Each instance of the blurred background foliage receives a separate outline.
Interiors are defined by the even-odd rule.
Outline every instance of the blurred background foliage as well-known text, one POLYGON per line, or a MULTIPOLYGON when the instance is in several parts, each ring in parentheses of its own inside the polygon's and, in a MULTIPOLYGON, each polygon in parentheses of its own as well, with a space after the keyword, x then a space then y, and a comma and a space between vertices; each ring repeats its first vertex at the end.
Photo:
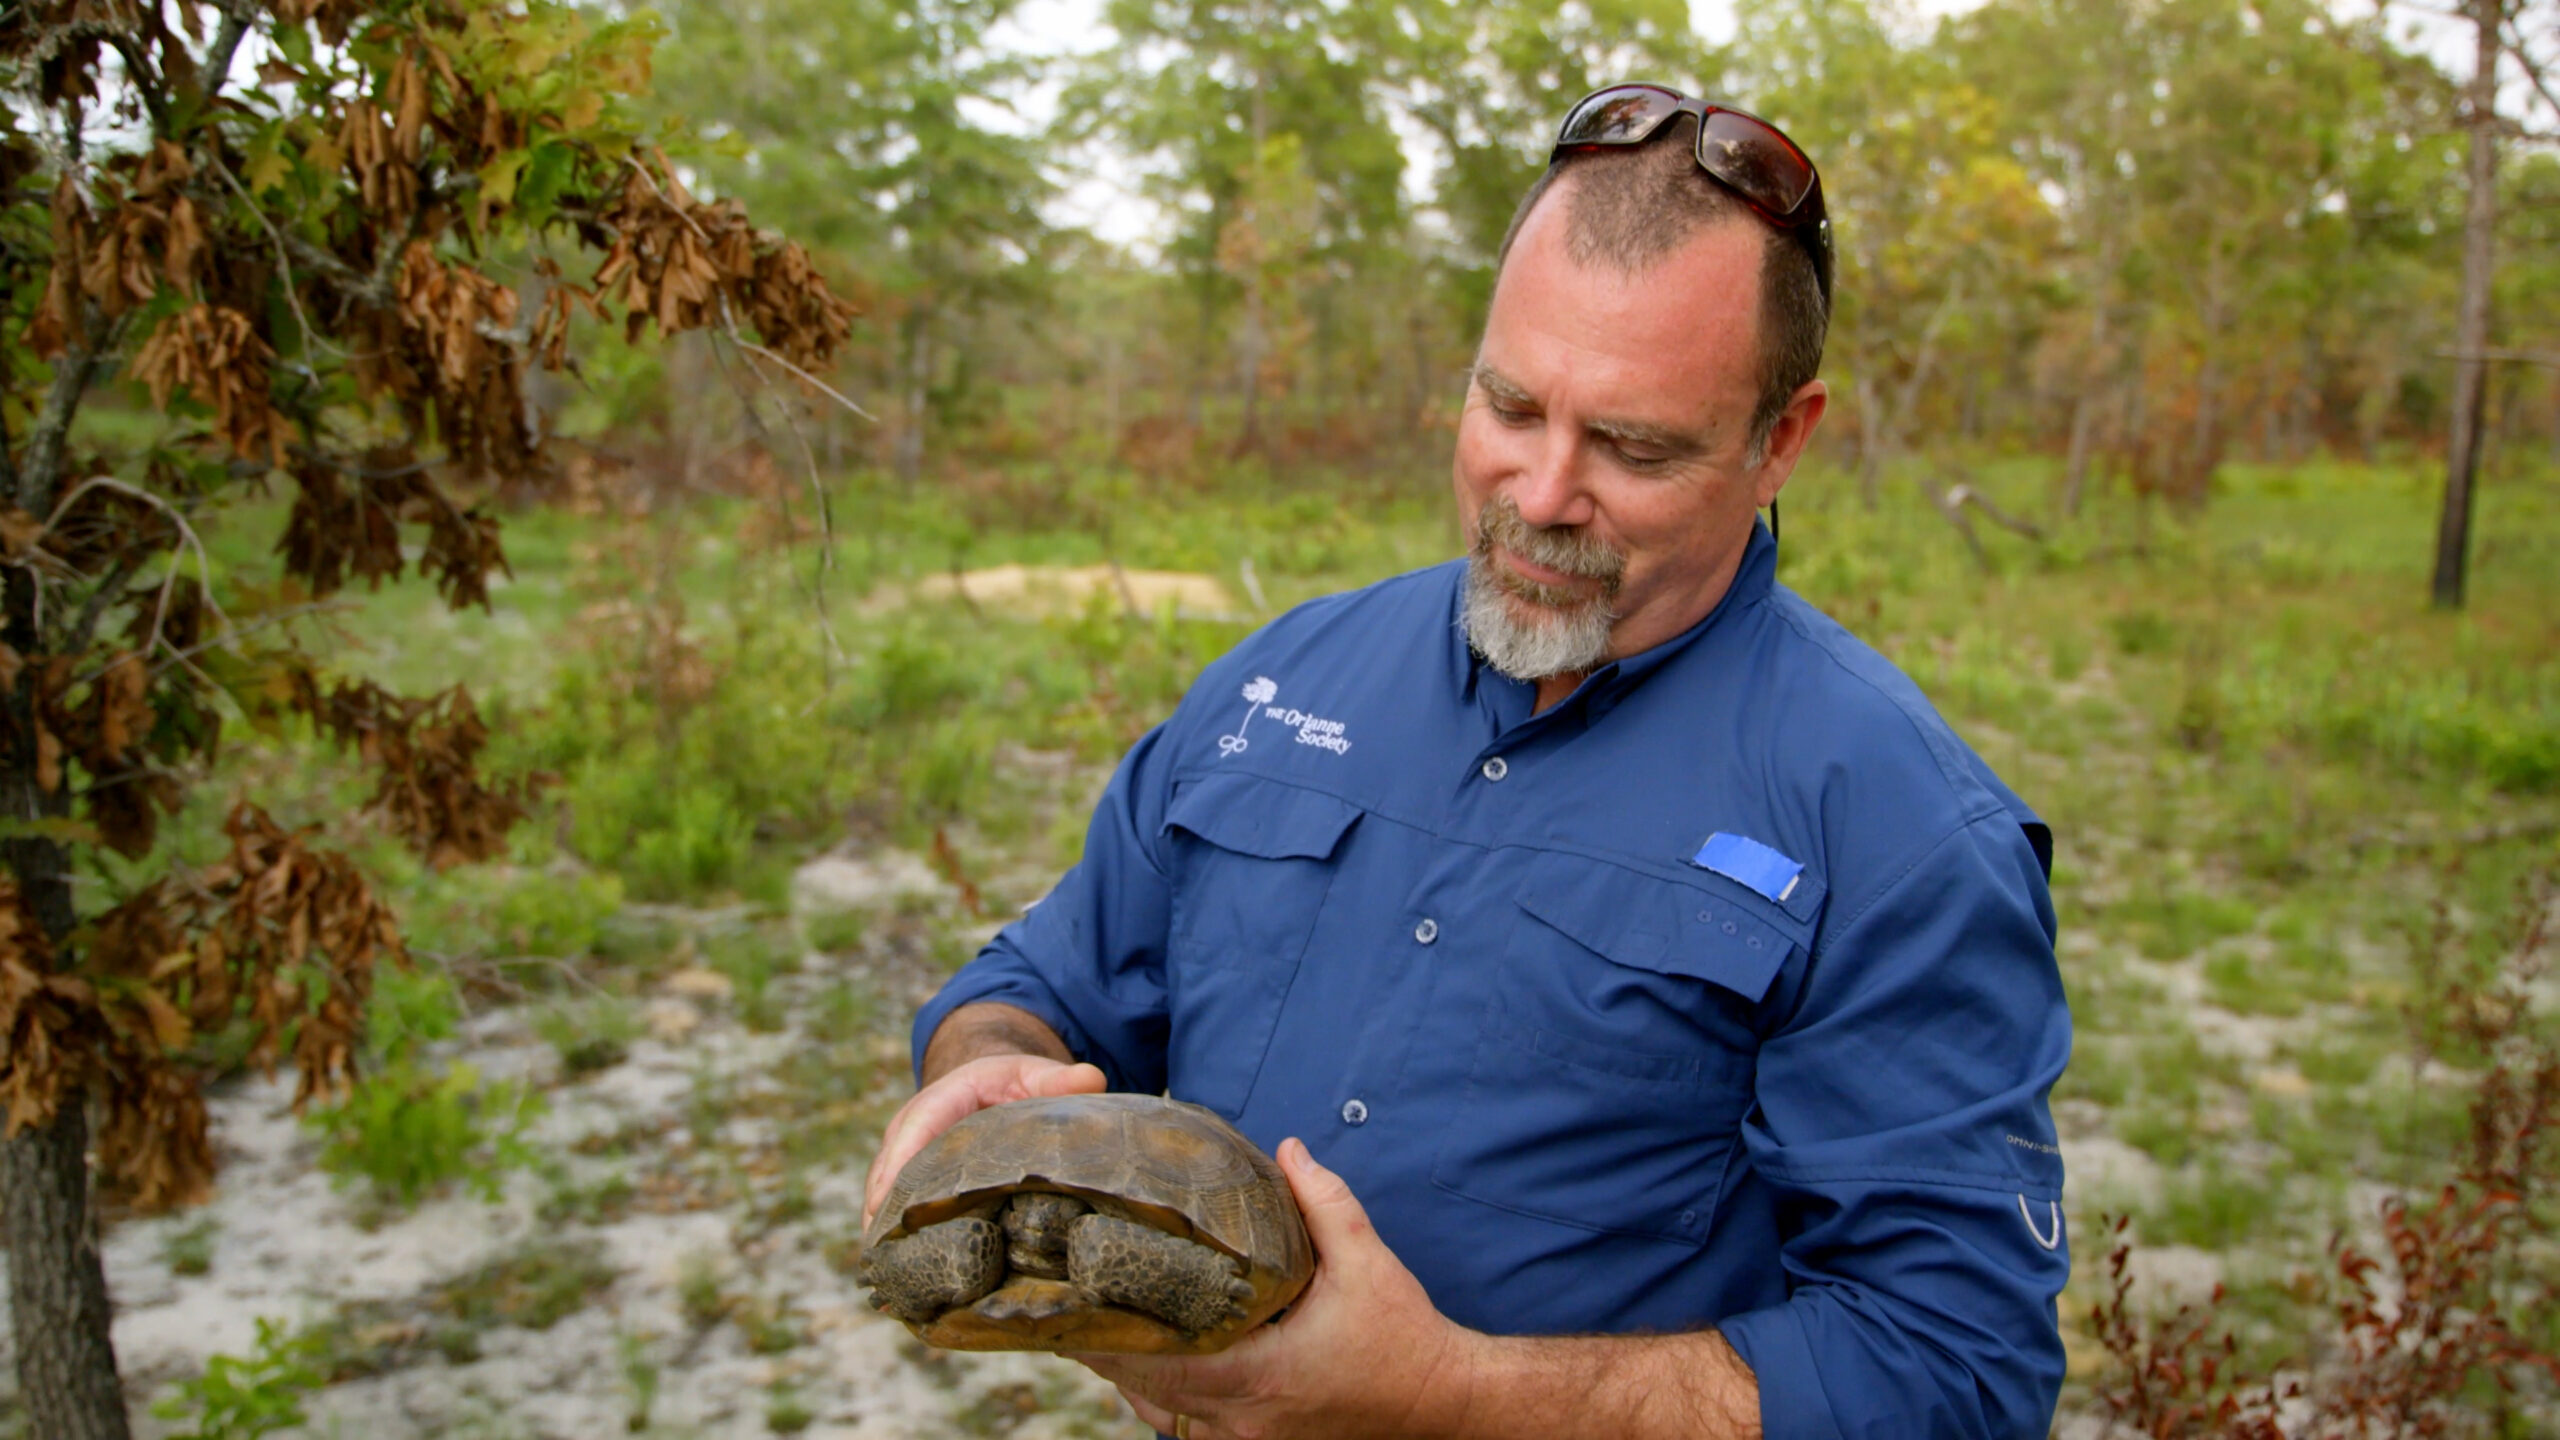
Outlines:
MULTIPOLYGON (((1730 43, 1705 43, 1673 2, 1335 5, 1315 0, 1108 0, 1094 51, 1062 59, 1026 53, 1020 6, 1001 0, 873 0, 853 11, 790 0, 674 0, 656 79, 657 104, 717 141, 701 181, 832 256, 866 288, 875 311, 845 385, 886 423, 826 422, 824 444, 902 479, 1083 446, 1152 469, 1236 453, 1286 460, 1392 456, 1453 415, 1504 225, 1571 99, 1600 82, 1646 76, 1756 109, 1791 131, 1821 163, 1841 249, 1840 301, 1826 371, 1840 397, 1825 444, 1853 462, 1869 494, 1904 453, 1946 442, 2030 447, 2062 455, 2058 504, 2070 510, 2098 479, 2199 504, 2224 460, 2293 461, 2324 452, 2370 460, 2445 431, 2464 194, 2459 86, 2388 14, 2303 0, 2002 0, 1932 20, 1896 0, 1786 0, 1743 6, 1730 43), (1055 196, 1124 189, 1108 239, 1055 222, 1055 196)), ((2530 143, 2505 151, 2494 345, 2531 348, 2560 325, 2560 156, 2530 143)), ((2560 369, 2508 364, 2494 372, 2490 425, 2509 460, 2560 450, 2560 369)), ((654 422, 686 387, 658 375, 614 389, 599 423, 654 422)))

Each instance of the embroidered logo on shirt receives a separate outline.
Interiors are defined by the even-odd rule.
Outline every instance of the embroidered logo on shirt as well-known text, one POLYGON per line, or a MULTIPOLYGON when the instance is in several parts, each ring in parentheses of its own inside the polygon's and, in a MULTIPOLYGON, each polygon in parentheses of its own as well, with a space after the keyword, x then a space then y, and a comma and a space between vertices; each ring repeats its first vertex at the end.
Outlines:
POLYGON ((1277 685, 1270 677, 1258 676, 1241 688, 1247 707, 1234 733, 1219 736, 1218 744, 1221 755, 1232 755, 1247 749, 1250 744, 1245 732, 1258 710, 1268 719, 1295 729, 1297 742, 1343 755, 1351 747, 1344 722, 1269 703, 1277 698, 1277 685))
POLYGON ((1255 708, 1275 698, 1277 691, 1276 683, 1268 677, 1259 676, 1242 687, 1242 698, 1246 700, 1247 706, 1236 732, 1219 738, 1219 748, 1222 755, 1231 755, 1247 749, 1249 743, 1244 733, 1253 717, 1255 708))

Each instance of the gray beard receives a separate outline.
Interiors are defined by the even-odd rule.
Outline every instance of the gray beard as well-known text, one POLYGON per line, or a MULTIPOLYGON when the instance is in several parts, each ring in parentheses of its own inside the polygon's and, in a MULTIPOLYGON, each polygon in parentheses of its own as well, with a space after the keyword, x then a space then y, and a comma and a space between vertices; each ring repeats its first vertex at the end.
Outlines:
POLYGON ((1472 648, 1499 673, 1526 682, 1594 669, 1605 657, 1616 615, 1605 596, 1556 607, 1508 590, 1493 571, 1499 562, 1478 553, 1468 558, 1462 603, 1462 625, 1472 648))

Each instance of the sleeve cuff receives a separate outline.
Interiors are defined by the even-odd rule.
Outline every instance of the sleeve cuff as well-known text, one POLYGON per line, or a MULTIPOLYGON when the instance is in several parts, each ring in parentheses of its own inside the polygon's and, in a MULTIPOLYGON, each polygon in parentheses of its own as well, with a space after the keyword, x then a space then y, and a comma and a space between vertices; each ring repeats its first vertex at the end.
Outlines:
POLYGON ((1825 1395, 1810 1345, 1793 1306, 1781 1305, 1726 1318, 1717 1328, 1753 1373, 1758 1394, 1764 1440, 1842 1440, 1842 1434, 1825 1395))

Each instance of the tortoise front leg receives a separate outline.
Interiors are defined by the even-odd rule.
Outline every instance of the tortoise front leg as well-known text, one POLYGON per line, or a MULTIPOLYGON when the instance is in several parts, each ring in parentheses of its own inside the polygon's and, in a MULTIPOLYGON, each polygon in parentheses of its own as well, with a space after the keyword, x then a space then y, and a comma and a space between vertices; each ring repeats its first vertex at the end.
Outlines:
POLYGON ((1075 1221, 1069 1234, 1069 1278, 1090 1296, 1151 1314, 1193 1336, 1244 1316, 1242 1302, 1253 1298, 1253 1287, 1239 1276, 1238 1261, 1213 1248, 1136 1223, 1101 1214, 1089 1214, 1075 1221))
POLYGON ((973 1302, 994 1289, 1005 1277, 1005 1235, 1000 1225, 981 1218, 963 1217, 923 1228, 906 1237, 879 1244, 863 1257, 859 1280, 872 1289, 873 1306, 913 1325, 927 1325, 948 1309, 973 1302))

